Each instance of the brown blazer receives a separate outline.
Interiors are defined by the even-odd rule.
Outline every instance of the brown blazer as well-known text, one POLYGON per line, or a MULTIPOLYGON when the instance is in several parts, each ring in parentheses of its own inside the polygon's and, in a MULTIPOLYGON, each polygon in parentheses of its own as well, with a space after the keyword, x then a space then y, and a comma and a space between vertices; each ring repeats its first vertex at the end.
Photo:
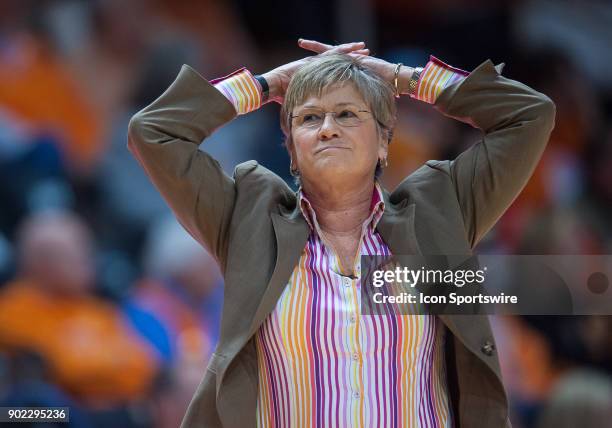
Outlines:
MULTIPOLYGON (((234 108, 224 96, 189 66, 184 65, 175 81, 160 97, 133 117, 129 126, 128 146, 187 231, 213 254, 221 267, 225 280, 224 301, 219 342, 183 420, 182 427, 254 427, 258 385, 257 357, 253 335, 274 307, 294 268, 306 243, 309 229, 296 204, 296 195, 281 178, 252 160, 237 166, 232 177, 225 175, 217 161, 199 148, 201 142, 236 115, 234 108)), ((444 89, 434 106, 443 114, 471 124, 483 131, 483 138, 452 161, 429 161, 409 176, 391 193, 384 191, 385 210, 377 229, 394 254, 468 254, 510 205, 529 179, 545 147, 554 124, 555 106, 549 98, 520 83, 501 76, 502 64, 496 67, 488 60, 479 66, 463 81, 444 89)), ((439 315, 449 332, 446 348, 449 389, 456 427, 509 427, 508 406, 488 317, 481 315, 439 315)))

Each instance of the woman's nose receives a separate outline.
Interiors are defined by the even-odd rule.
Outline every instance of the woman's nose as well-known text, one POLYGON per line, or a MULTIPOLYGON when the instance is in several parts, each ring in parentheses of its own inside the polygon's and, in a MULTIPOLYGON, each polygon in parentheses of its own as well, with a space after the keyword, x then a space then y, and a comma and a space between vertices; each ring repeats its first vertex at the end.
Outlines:
POLYGON ((329 139, 340 136, 340 126, 336 122, 332 114, 327 113, 323 119, 323 121, 319 129, 319 139, 324 140, 329 139))

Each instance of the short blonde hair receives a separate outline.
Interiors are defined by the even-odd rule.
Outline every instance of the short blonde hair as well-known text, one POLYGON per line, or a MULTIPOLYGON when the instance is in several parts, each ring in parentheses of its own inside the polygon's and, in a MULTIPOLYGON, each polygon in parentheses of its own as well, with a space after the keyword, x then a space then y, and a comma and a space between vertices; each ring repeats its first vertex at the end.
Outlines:
POLYGON ((295 107, 303 103, 311 96, 315 95, 319 97, 328 89, 346 84, 352 84, 361 95, 376 121, 379 132, 381 132, 390 143, 396 120, 396 106, 394 98, 394 90, 390 84, 360 63, 360 59, 346 54, 335 54, 316 57, 294 73, 286 91, 280 114, 281 127, 286 137, 285 144, 288 149, 292 145, 291 132, 291 116, 295 107))

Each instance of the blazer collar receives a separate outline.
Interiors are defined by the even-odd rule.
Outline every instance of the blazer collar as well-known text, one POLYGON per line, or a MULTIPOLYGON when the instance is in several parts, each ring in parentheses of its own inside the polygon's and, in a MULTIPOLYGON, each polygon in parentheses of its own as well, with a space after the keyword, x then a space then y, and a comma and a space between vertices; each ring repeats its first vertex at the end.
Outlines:
POLYGON ((392 254, 405 255, 418 254, 422 254, 417 239, 414 226, 415 216, 415 203, 409 203, 405 198, 396 204, 391 201, 389 193, 384 188, 382 190, 385 206, 384 212, 376 228, 390 249, 392 254))

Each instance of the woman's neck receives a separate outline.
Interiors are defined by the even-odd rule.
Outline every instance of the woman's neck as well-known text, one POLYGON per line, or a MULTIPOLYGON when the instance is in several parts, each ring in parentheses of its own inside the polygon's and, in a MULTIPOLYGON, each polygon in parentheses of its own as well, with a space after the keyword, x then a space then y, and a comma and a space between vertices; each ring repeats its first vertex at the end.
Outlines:
POLYGON ((344 189, 334 186, 327 186, 323 188, 312 186, 305 186, 304 191, 312 207, 316 214, 319 225, 323 231, 338 236, 343 236, 352 235, 360 233, 363 223, 370 214, 370 209, 373 191, 374 191, 374 181, 368 183, 367 185, 344 189))

